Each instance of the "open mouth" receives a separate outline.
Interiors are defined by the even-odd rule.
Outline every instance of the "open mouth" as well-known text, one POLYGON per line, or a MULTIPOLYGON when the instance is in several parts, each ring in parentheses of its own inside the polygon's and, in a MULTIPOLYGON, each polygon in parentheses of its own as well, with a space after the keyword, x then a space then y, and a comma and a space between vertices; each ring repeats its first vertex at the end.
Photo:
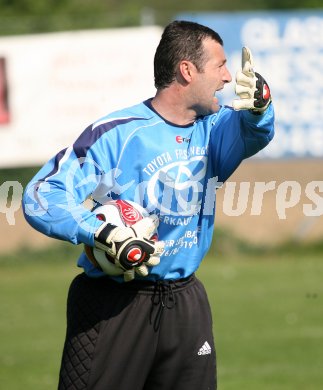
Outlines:
POLYGON ((217 92, 218 92, 222 90, 223 90, 224 86, 221 87, 216 90, 214 96, 216 93, 217 92))

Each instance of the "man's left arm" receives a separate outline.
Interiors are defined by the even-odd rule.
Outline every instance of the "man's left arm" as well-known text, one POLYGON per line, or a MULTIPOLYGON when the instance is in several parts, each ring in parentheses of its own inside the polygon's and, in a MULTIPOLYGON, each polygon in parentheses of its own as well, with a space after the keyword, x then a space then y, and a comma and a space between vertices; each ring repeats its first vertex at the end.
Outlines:
POLYGON ((250 110, 246 110, 239 112, 240 118, 240 125, 241 127, 240 134, 243 140, 244 146, 244 154, 243 159, 247 158, 257 153, 261 150, 267 146, 274 136, 274 108, 271 102, 270 104, 263 113, 259 115, 255 114, 250 110))
POLYGON ((255 154, 266 146, 272 139, 274 135, 274 109, 272 103, 271 94, 268 85, 262 76, 258 73, 254 72, 253 65, 253 59, 250 50, 244 47, 242 50, 242 64, 241 68, 236 75, 236 86, 235 91, 239 98, 233 101, 233 108, 227 107, 222 107, 213 126, 211 133, 210 144, 214 174, 223 182, 230 176, 239 165, 243 159, 247 158, 255 154))
POLYGON ((273 137, 274 133, 274 112, 272 102, 271 92, 268 84, 262 76, 254 70, 254 62, 252 54, 249 48, 243 46, 242 53, 241 69, 236 74, 236 82, 235 91, 238 97, 233 102, 233 108, 237 111, 241 111, 241 124, 243 132, 242 134, 245 138, 246 154, 245 158, 249 157, 256 153, 267 145, 273 137))
POLYGON ((264 78, 258 73, 254 71, 254 64, 251 52, 247 47, 242 47, 242 53, 241 68, 236 75, 236 84, 235 91, 238 96, 232 103, 233 108, 227 107, 222 107, 213 126, 210 141, 211 152, 213 157, 213 168, 216 175, 224 182, 234 171, 238 167, 242 160, 255 154, 266 146, 272 139, 274 135, 274 109, 272 103, 270 88, 264 78))
POLYGON ((243 160, 255 154, 268 145, 274 135, 274 110, 271 103, 266 110, 260 115, 256 115, 248 110, 240 111, 235 111, 229 107, 222 107, 214 124, 210 136, 209 153, 210 162, 212 165, 213 175, 221 182, 225 182, 237 168, 243 160))

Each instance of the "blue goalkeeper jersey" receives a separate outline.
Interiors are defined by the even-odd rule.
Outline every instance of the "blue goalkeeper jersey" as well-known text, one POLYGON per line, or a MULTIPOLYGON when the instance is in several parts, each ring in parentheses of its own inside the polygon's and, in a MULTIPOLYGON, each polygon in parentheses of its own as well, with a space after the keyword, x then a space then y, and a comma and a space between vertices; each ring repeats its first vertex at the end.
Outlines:
MULTIPOLYGON (((184 126, 178 126, 162 118, 153 108, 150 99, 137 105, 111 113, 88 127, 73 144, 60 152, 41 169, 26 187, 23 199, 25 217, 34 228, 51 237, 78 244, 83 243, 94 247, 94 233, 102 223, 84 203, 90 197, 100 204, 113 199, 131 200, 143 206, 148 212, 157 214, 161 220, 158 230, 159 239, 165 241, 165 249, 159 265, 149 268, 149 275, 145 278, 151 280, 184 278, 195 272, 210 246, 214 225, 216 189, 230 176, 244 159, 255 154, 269 143, 274 134, 274 113, 272 105, 261 115, 255 115, 247 111, 236 111, 224 105, 216 114, 200 117, 194 123, 184 126)), ((77 261, 89 276, 97 277, 105 275, 91 263, 83 252, 77 261)))

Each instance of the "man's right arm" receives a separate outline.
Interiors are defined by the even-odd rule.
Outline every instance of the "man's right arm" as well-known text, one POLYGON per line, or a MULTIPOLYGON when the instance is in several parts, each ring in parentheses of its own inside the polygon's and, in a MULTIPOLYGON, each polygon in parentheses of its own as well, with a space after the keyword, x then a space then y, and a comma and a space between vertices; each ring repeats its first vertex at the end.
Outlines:
POLYGON ((96 217, 90 210, 83 206, 83 203, 98 185, 100 180, 97 164, 91 159, 90 154, 81 161, 76 156, 72 146, 60 152, 43 167, 35 176, 26 187, 23 197, 22 203, 25 217, 29 224, 37 230, 51 237, 72 242, 74 244, 84 243, 93 246, 94 244, 94 233, 102 223, 96 217))

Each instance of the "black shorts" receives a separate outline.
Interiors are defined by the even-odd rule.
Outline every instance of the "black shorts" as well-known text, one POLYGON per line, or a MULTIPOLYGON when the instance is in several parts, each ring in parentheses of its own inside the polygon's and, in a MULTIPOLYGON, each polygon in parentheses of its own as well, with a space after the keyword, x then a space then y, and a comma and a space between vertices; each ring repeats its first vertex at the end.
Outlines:
POLYGON ((59 382, 59 390, 201 390, 216 390, 216 358, 212 330, 211 312, 205 290, 202 284, 194 275, 189 278, 171 282, 132 282, 120 284, 106 277, 95 279, 82 274, 76 277, 70 287, 67 306, 67 331, 62 360, 59 382))

